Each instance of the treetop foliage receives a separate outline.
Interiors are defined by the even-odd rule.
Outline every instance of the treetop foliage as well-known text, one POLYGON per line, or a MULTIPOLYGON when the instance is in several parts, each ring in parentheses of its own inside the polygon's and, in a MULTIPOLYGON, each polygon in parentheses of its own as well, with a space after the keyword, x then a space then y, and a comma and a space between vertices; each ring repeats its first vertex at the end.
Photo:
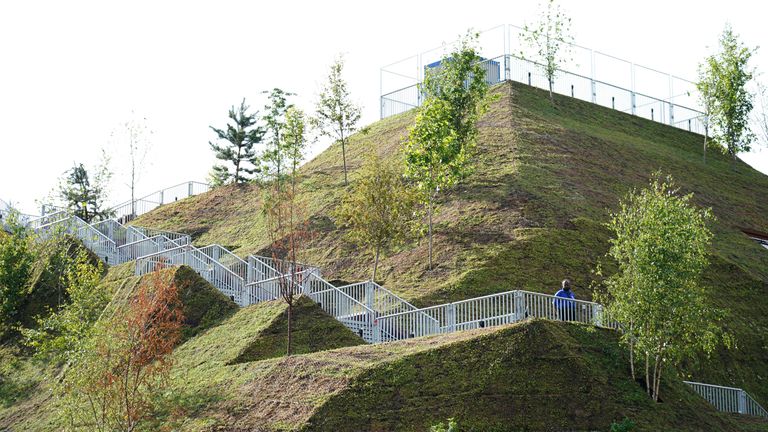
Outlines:
POLYGON ((755 137, 750 128, 750 113, 753 108, 754 95, 749 92, 747 85, 753 78, 754 72, 749 66, 749 61, 754 51, 742 44, 730 26, 726 25, 720 39, 719 52, 706 58, 703 64, 699 65, 699 80, 697 84, 702 104, 707 111, 709 125, 713 126, 713 140, 734 159, 738 153, 750 150, 755 137))
POLYGON ((231 171, 225 165, 218 165, 213 168, 212 177, 218 181, 226 180, 236 183, 243 183, 249 179, 248 175, 252 175, 258 171, 259 161, 255 146, 261 142, 266 132, 264 128, 258 124, 258 112, 250 113, 244 98, 239 107, 231 107, 228 114, 229 121, 224 129, 220 129, 210 126, 219 140, 224 142, 220 145, 209 141, 210 148, 215 152, 216 158, 232 164, 235 168, 231 171))

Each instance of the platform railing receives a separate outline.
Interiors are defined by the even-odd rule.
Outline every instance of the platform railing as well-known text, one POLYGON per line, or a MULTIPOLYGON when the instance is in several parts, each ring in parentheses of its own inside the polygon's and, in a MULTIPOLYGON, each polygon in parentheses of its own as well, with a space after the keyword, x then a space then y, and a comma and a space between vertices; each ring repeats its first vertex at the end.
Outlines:
MULTIPOLYGON (((553 82, 553 93, 568 96, 668 125, 700 134, 705 133, 703 112, 684 106, 669 99, 656 98, 637 91, 564 70, 557 70, 553 82)), ((549 80, 543 72, 543 65, 512 54, 507 54, 477 62, 486 74, 486 83, 492 85, 508 80, 519 82, 545 90, 549 90, 549 80)), ((421 82, 382 95, 380 99, 381 105, 381 119, 421 106, 425 98, 420 90, 421 82)))

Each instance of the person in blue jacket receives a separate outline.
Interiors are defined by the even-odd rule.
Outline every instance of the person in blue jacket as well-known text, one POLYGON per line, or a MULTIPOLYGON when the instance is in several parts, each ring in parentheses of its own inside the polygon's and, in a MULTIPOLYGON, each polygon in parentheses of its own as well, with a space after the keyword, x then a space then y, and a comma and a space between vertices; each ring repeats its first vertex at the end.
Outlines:
POLYGON ((565 321, 574 320, 576 305, 574 301, 575 296, 572 290, 572 284, 569 278, 562 281, 562 288, 555 294, 555 298, 553 299, 553 303, 558 315, 558 319, 565 321))

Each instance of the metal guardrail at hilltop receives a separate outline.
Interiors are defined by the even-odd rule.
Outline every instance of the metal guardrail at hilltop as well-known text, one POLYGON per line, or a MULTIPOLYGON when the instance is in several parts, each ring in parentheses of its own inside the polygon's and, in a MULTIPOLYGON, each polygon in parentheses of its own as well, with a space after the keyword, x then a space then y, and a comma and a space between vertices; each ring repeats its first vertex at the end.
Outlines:
MULTIPOLYGON (((700 134, 705 133, 704 114, 698 109, 697 90, 693 82, 574 44, 565 44, 590 66, 586 70, 573 60, 556 72, 553 87, 554 92, 700 134), (664 91, 667 96, 656 96, 664 91)), ((479 54, 483 59, 480 63, 485 71, 486 82, 491 85, 508 80, 519 82, 543 89, 549 89, 549 84, 542 65, 530 59, 536 57, 526 52, 520 36, 524 30, 514 25, 502 25, 481 33, 479 54)), ((380 118, 385 118, 420 106, 424 98, 419 86, 427 69, 431 67, 445 55, 444 49, 434 49, 381 68, 380 118)))

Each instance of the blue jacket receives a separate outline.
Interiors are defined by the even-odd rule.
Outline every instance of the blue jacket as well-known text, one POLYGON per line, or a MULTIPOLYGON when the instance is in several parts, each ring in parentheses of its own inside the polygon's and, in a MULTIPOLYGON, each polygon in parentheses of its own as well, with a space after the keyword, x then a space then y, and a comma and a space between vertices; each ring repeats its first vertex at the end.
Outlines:
POLYGON ((563 299, 575 299, 575 296, 572 290, 565 291, 564 289, 560 289, 555 295, 556 298, 552 302, 555 307, 562 310, 567 308, 571 309, 575 308, 575 302, 567 300, 560 300, 563 299))

